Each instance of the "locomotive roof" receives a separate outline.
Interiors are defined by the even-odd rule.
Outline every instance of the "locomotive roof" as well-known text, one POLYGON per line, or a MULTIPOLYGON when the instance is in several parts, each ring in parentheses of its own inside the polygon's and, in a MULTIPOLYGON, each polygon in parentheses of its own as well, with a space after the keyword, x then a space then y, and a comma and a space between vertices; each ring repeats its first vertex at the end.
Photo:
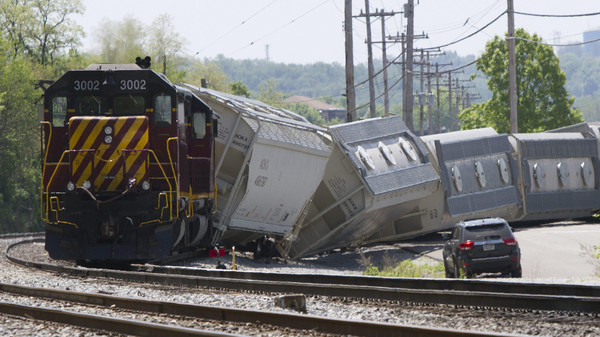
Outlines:
POLYGON ((92 64, 88 66, 85 70, 140 70, 143 69, 136 64, 114 64, 104 63, 101 63, 97 64, 92 64))

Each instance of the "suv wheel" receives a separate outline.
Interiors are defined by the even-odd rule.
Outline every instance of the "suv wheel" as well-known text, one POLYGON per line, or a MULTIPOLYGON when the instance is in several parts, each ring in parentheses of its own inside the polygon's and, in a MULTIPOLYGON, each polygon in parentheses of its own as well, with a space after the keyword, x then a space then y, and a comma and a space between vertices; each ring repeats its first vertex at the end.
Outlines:
POLYGON ((511 270, 511 277, 516 278, 521 278, 522 276, 522 268, 520 264, 515 268, 516 269, 511 270))
POLYGON ((455 259, 453 259, 454 269, 454 276, 455 278, 459 278, 461 277, 460 270, 458 263, 458 262, 455 257, 455 259))
POLYGON ((455 278, 455 276, 451 270, 449 268, 446 263, 445 261, 444 263, 445 273, 445 277, 448 278, 455 278))

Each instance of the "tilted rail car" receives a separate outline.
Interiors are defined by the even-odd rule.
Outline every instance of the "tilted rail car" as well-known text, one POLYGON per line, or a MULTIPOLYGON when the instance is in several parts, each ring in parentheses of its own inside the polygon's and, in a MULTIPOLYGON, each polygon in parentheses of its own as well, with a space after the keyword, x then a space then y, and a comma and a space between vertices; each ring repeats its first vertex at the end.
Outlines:
POLYGON ((149 260, 191 249, 221 245, 252 249, 254 243, 268 237, 283 257, 298 258, 339 247, 405 239, 449 228, 456 222, 468 218, 499 216, 511 221, 545 220, 587 216, 600 206, 598 127, 579 125, 547 133, 504 135, 489 128, 418 137, 397 117, 375 118, 326 128, 312 124, 298 114, 253 100, 187 84, 172 85, 163 75, 134 65, 93 65, 87 69, 68 72, 45 91, 42 130, 43 175, 41 212, 46 224, 46 247, 51 257, 78 260, 149 260))

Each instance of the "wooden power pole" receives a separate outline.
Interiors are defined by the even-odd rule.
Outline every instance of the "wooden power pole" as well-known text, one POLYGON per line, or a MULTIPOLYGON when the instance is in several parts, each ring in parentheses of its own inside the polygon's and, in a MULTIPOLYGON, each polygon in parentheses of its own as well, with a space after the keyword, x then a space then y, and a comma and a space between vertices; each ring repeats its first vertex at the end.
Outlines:
POLYGON ((508 36, 507 40, 509 61, 509 90, 510 112, 510 130, 511 134, 517 133, 518 131, 517 99, 516 80, 516 68, 515 45, 514 18, 514 11, 513 0, 507 0, 508 28, 508 36))
POLYGON ((370 19, 369 8, 369 0, 365 0, 365 12, 367 31, 367 40, 368 62, 368 80, 369 84, 370 106, 370 117, 372 118, 376 117, 376 107, 374 85, 374 71, 372 50, 371 31, 370 19))
POLYGON ((406 60, 405 85, 403 99, 403 104, 404 120, 407 126, 410 130, 414 131, 413 114, 413 106, 414 102, 413 91, 413 49, 414 27, 414 0, 408 0, 404 13, 407 18, 407 29, 406 52, 406 60))
POLYGON ((353 46, 352 23, 352 0, 345 0, 345 19, 344 23, 345 39, 345 54, 346 86, 346 91, 347 123, 356 120, 356 104, 354 82, 353 46))

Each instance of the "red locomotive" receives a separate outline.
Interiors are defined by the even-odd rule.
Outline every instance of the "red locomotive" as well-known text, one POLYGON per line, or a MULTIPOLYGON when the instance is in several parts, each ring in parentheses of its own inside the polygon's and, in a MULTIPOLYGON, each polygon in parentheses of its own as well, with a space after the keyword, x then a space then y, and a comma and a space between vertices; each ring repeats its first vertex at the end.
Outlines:
POLYGON ((51 258, 83 261, 141 261, 168 256, 176 252, 210 244, 215 195, 214 154, 218 116, 202 101, 190 91, 169 82, 165 76, 148 69, 143 61, 136 64, 104 64, 90 65, 87 69, 69 71, 45 90, 42 123, 42 160, 41 215, 46 224, 46 248, 51 258))

